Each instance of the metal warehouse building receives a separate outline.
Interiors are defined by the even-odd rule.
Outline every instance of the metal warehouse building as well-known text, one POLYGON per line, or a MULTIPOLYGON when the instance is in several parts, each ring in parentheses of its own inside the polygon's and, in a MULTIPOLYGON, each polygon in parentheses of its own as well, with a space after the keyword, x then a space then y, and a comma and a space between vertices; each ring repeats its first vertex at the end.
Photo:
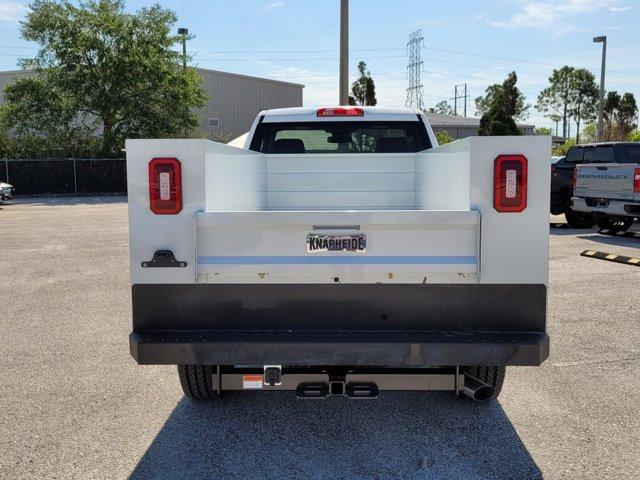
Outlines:
MULTIPOLYGON (((257 113, 264 109, 302 106, 304 85, 212 70, 196 68, 203 80, 202 86, 210 97, 204 108, 198 111, 200 129, 212 139, 232 139, 248 131, 257 113)), ((3 90, 5 85, 19 78, 32 75, 31 71, 0 71, 0 104, 4 102, 3 90)))
POLYGON ((206 105, 199 113, 201 130, 207 132, 212 139, 228 137, 234 138, 248 131, 258 112, 265 109, 303 106, 303 85, 198 68, 198 71, 203 79, 203 87, 207 92, 210 98, 206 105))
MULTIPOLYGON (((453 138, 465 138, 471 136, 477 136, 480 124, 480 119, 478 118, 442 114, 428 113, 429 122, 434 132, 443 131, 447 131, 453 138)), ((518 123, 517 125, 522 130, 524 135, 533 135, 535 129, 534 125, 524 124, 518 123)))

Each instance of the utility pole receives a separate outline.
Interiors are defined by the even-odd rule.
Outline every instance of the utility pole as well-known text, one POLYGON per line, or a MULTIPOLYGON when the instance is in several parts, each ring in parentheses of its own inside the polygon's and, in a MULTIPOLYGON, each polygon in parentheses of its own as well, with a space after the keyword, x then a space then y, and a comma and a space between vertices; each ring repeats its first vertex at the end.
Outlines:
POLYGON ((349 16, 348 9, 348 0, 341 0, 340 15, 340 51, 339 74, 339 105, 348 105, 349 101, 348 94, 348 80, 349 70, 348 66, 349 58, 348 31, 349 16))
POLYGON ((464 117, 467 117, 467 99, 468 95, 467 90, 467 85, 465 82, 464 87, 464 117))
MULTIPOLYGON (((178 28, 178 33, 182 38, 182 46, 183 68, 183 72, 186 72, 187 66, 186 40, 188 35, 188 28, 178 28)), ((184 132, 185 138, 188 134, 189 130, 185 125, 184 132)))
POLYGON ((604 137, 603 109, 604 102, 605 82, 605 75, 606 53, 607 40, 606 36, 600 36, 593 38, 593 43, 602 43, 601 75, 600 88, 599 102, 598 119, 598 140, 599 142, 603 141, 604 137))
POLYGON ((458 85, 454 86, 454 115, 458 116, 457 115, 457 103, 458 95, 457 91, 458 85))
POLYGON ((408 82, 407 93, 405 105, 407 107, 416 109, 422 111, 424 110, 423 95, 423 86, 421 82, 421 73, 423 70, 423 62, 421 59, 421 49, 425 47, 421 29, 410 34, 407 46, 407 50, 409 58, 409 62, 407 66, 408 82))
POLYGON ((186 71, 187 61, 186 45, 186 41, 188 33, 188 29, 186 28, 179 28, 178 30, 178 34, 182 36, 182 46, 183 54, 182 52, 183 60, 183 70, 186 71))
POLYGON ((454 100, 454 115, 458 115, 457 109, 458 103, 458 99, 463 99, 463 107, 464 117, 468 116, 467 115, 467 96, 468 98, 467 84, 454 85, 454 97, 450 100, 454 100), (458 88, 461 88, 464 87, 464 94, 459 96, 458 92, 458 88))

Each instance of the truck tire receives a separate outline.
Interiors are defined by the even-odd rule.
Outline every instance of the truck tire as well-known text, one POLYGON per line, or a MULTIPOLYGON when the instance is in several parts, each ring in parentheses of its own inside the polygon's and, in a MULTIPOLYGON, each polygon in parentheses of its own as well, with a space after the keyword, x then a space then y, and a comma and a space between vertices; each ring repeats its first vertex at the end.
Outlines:
POLYGON ((195 400, 212 400, 219 397, 218 393, 213 389, 212 380, 212 376, 215 370, 213 366, 207 365, 178 365, 177 368, 180 381, 184 395, 195 400))
POLYGON ((623 232, 627 230, 633 225, 634 221, 634 217, 603 217, 597 219, 597 223, 600 230, 608 230, 613 233, 623 232))
POLYGON ((565 204, 564 212, 567 223, 571 228, 578 229, 587 229, 591 228, 595 225, 596 221, 593 215, 573 211, 570 206, 570 201, 567 201, 565 204))
POLYGON ((494 395, 489 399, 494 399, 498 398, 502 388, 506 372, 506 366, 483 366, 479 367, 467 367, 463 369, 463 372, 468 374, 486 383, 494 388, 494 395))

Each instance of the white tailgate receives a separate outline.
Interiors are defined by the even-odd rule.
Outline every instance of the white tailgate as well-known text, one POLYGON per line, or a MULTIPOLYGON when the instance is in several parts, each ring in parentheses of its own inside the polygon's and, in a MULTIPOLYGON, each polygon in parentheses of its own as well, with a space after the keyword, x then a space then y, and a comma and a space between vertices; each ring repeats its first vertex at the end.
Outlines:
POLYGON ((590 197, 616 199, 632 200, 634 196, 633 188, 634 180, 634 164, 609 164, 601 164, 579 165, 576 168, 576 186, 574 195, 580 197, 590 197))
MULTIPOLYGON (((345 278, 365 282, 379 280, 379 276, 361 276, 370 273, 382 273, 389 282, 397 274, 409 272, 422 275, 433 273, 450 273, 460 277, 457 281, 468 281, 468 274, 478 273, 478 238, 480 215, 474 211, 348 211, 316 212, 312 211, 202 212, 197 214, 197 238, 198 274, 207 274, 207 281, 215 281, 215 275, 249 273, 248 280, 257 282, 263 281, 273 274, 303 274, 306 281, 310 280, 309 276, 315 277, 315 281, 333 282, 337 276, 342 282, 345 278), (338 252, 307 253, 306 240, 308 233, 336 234, 345 235, 358 233, 367 235, 366 253, 338 252)), ((411 275, 411 282, 416 282, 416 275, 411 275)))

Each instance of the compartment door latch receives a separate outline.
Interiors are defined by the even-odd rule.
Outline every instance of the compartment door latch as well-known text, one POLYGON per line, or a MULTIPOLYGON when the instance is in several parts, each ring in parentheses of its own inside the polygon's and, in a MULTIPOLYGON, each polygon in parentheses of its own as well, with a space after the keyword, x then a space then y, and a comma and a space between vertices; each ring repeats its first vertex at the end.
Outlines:
POLYGON ((175 259, 174 253, 170 250, 158 250, 154 253, 152 261, 145 261, 140 264, 144 268, 167 268, 165 267, 182 268, 187 267, 187 262, 183 261, 179 261, 175 259))

